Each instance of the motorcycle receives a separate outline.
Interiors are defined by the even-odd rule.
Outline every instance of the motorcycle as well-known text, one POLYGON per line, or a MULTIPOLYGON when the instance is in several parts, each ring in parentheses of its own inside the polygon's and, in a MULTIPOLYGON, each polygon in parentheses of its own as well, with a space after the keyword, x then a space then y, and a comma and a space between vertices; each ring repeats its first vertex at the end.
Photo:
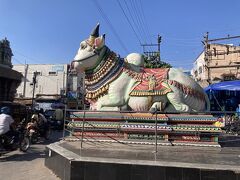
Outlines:
POLYGON ((24 123, 25 120, 23 120, 17 127, 15 131, 15 135, 11 137, 5 135, 1 135, 0 138, 0 145, 1 149, 0 152, 0 156, 4 154, 8 153, 17 149, 18 149, 23 152, 25 152, 29 149, 30 145, 30 141, 28 137, 26 136, 25 135, 25 131, 26 131, 24 123))
POLYGON ((39 126, 35 123, 32 122, 28 123, 26 129, 27 129, 26 132, 26 136, 28 136, 30 141, 32 144, 37 143, 40 139, 42 137, 46 139, 47 140, 49 139, 50 135, 51 134, 49 125, 46 122, 43 126, 39 126))
POLYGON ((224 129, 227 134, 238 135, 240 135, 240 121, 238 120, 239 121, 235 121, 226 125, 225 125, 224 129))

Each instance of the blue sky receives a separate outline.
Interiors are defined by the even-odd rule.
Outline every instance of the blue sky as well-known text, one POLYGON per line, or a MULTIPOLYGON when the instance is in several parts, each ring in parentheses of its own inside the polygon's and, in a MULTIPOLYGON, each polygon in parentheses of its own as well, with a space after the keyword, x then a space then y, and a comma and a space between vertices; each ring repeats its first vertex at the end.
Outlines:
MULTIPOLYGON (((205 32, 209 32, 209 38, 225 37, 227 35, 240 35, 240 23, 239 18, 240 0, 166 0, 168 1, 159 0, 65 0, 0 0, 0 39, 7 37, 10 41, 14 55, 13 60, 13 64, 26 63, 31 64, 35 63, 39 64, 50 63, 69 63, 75 55, 81 41, 87 38, 93 27, 100 22, 100 34, 106 33, 106 43, 108 47, 124 57, 129 53, 134 52, 142 53, 142 48, 139 43, 156 43, 157 34, 162 35, 161 52, 161 58, 175 67, 180 67, 186 69, 191 69, 193 62, 203 49, 201 41, 205 32), (124 14, 121 8, 121 6, 124 10, 124 14)), ((238 46, 240 39, 225 43, 234 43, 238 46)))

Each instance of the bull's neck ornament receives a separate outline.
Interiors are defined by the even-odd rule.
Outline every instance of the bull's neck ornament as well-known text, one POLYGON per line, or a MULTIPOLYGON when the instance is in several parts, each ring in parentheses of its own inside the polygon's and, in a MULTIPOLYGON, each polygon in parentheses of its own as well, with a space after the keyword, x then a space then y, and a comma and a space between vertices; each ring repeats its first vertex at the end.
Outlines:
POLYGON ((113 52, 107 52, 104 56, 106 57, 99 63, 97 67, 91 70, 87 71, 86 72, 85 80, 86 92, 86 99, 97 99, 105 94, 107 94, 109 87, 109 83, 110 83, 122 72, 124 64, 124 60, 122 58, 115 56, 117 55, 113 52))

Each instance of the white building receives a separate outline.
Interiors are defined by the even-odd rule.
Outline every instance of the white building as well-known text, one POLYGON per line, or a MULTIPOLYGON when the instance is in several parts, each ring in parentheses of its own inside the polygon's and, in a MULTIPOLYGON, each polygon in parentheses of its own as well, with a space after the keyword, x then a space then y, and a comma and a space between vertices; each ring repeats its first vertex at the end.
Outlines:
POLYGON ((35 95, 38 94, 60 94, 65 93, 67 84, 67 79, 68 65, 66 64, 29 64, 27 65, 15 65, 14 64, 13 69, 21 73, 22 73, 23 77, 21 85, 18 87, 17 92, 17 97, 32 97, 33 93, 33 84, 32 86, 34 72, 37 72, 36 81, 35 91, 35 95))
POLYGON ((202 81, 207 79, 206 70, 206 64, 204 58, 205 56, 203 50, 201 53, 196 59, 193 65, 193 69, 191 70, 191 74, 195 81, 197 81, 202 87, 206 87, 208 84, 206 83, 205 85, 202 81))

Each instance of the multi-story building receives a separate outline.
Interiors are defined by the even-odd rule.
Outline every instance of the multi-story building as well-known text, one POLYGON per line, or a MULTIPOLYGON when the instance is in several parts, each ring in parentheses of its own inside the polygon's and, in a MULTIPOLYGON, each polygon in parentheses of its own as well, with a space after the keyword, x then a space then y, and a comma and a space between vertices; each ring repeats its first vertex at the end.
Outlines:
MULTIPOLYGON (((34 93, 34 97, 39 97, 39 95, 48 97, 52 97, 52 95, 58 96, 59 95, 64 95, 66 98, 66 102, 69 108, 78 109, 83 109, 84 99, 83 94, 84 96, 83 79, 83 75, 78 73, 74 72, 69 73, 69 64, 27 64, 25 65, 14 65, 13 68, 18 71, 23 75, 22 82, 17 91, 17 97, 22 100, 22 98, 27 99, 32 99, 34 93), (36 75, 36 81, 35 90, 33 94, 33 82, 34 72, 36 75)), ((35 100, 38 101, 38 99, 35 100)))
POLYGON ((27 64, 25 65, 15 65, 14 64, 13 69, 21 73, 23 76, 21 85, 18 87, 17 92, 17 97, 32 98, 33 94, 33 81, 34 71, 36 75, 36 79, 35 90, 34 95, 39 94, 47 94, 49 95, 54 94, 58 95, 65 94, 67 86, 68 64, 27 64))
POLYGON ((195 80, 203 87, 207 87, 210 83, 214 83, 222 81, 233 80, 239 79, 240 77, 240 46, 227 45, 221 44, 209 44, 207 52, 207 55, 205 51, 204 51, 198 56, 194 63, 194 66, 191 72, 192 75, 195 80))

